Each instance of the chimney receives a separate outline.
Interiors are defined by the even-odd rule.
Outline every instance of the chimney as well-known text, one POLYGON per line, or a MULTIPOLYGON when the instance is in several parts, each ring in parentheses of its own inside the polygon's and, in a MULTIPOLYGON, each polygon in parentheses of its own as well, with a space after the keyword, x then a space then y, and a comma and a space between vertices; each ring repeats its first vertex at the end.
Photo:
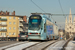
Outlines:
POLYGON ((3 12, 3 15, 6 15, 6 12, 3 12))
POLYGON ((1 15, 3 15, 3 11, 1 11, 1 15))
POLYGON ((0 14, 1 16, 1 12, 0 10, 0 14))
POLYGON ((15 15, 15 11, 14 12, 13 10, 12 15, 15 15))
POLYGON ((9 12, 7 12, 7 15, 9 15, 9 12))
POLYGON ((6 16, 8 12, 6 10, 6 16))

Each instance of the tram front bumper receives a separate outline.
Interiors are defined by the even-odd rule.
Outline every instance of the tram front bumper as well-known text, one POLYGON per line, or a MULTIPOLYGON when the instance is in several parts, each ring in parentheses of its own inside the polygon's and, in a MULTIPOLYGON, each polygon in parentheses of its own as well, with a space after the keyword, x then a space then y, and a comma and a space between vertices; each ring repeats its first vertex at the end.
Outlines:
POLYGON ((44 40, 43 37, 42 37, 39 35, 28 35, 28 40, 44 40))

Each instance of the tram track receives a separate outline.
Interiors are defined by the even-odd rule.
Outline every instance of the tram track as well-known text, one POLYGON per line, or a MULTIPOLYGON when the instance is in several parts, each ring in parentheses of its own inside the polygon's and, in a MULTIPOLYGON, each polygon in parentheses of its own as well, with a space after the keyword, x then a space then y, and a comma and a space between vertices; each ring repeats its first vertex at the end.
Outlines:
POLYGON ((64 50, 65 47, 69 41, 69 40, 64 41, 66 40, 53 40, 51 41, 38 42, 31 41, 31 42, 28 41, 16 43, 15 44, 9 45, 5 47, 1 47, 0 50, 13 50, 11 49, 18 50, 47 50, 51 49, 55 50, 53 49, 59 50, 57 49, 64 50), (63 43, 63 44, 62 45, 62 43, 63 43), (58 47, 59 47, 59 48, 58 49, 58 47))
POLYGON ((15 43, 4 47, 2 47, 0 49, 0 50, 4 50, 12 47, 18 46, 18 45, 27 43, 28 41, 24 42, 15 43))
POLYGON ((53 41, 55 42, 51 43, 43 48, 41 49, 44 50, 50 46, 51 45, 55 43, 56 42, 58 41, 53 41))
POLYGON ((65 48, 68 43, 71 39, 67 39, 69 40, 61 40, 56 42, 49 46, 42 50, 65 50, 65 48))
POLYGON ((17 44, 4 48, 0 50, 13 50, 11 49, 18 50, 22 50, 22 48, 28 48, 26 47, 31 46, 40 42, 23 42, 25 43, 21 43, 16 45, 17 44))
POLYGON ((61 50, 63 45, 65 44, 65 41, 63 40, 59 40, 61 41, 58 41, 54 43, 43 50, 61 50), (63 44, 62 45, 62 43, 63 43, 63 44))
POLYGON ((57 41, 48 41, 46 42, 41 42, 28 47, 21 50, 43 50, 49 45, 54 43, 55 42, 57 41))
POLYGON ((64 44, 62 49, 60 50, 66 50, 64 49, 68 46, 67 45, 69 42, 70 41, 73 39, 71 38, 67 40, 65 44, 64 44))
POLYGON ((42 42, 38 43, 37 43, 33 45, 27 47, 21 50, 26 50, 26 49, 36 45, 41 43, 42 42))

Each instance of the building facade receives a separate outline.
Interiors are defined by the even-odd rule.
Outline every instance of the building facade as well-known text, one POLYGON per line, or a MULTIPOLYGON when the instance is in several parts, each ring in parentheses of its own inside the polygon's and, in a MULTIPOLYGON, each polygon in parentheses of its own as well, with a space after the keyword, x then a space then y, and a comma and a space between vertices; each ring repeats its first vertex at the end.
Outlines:
POLYGON ((3 39, 1 38, 5 39, 9 38, 7 39, 17 39, 18 37, 18 35, 21 31, 24 32, 23 21, 27 22, 26 19, 26 15, 25 17, 23 16, 19 16, 15 15, 15 11, 14 10, 10 16, 9 12, 5 11, 7 12, 0 11, 0 39, 3 39))
POLYGON ((19 25, 19 32, 28 32, 28 25, 27 20, 27 16, 24 16, 19 18, 20 19, 19 22, 20 20, 19 25))
POLYGON ((75 17, 74 17, 72 22, 72 18, 71 9, 70 10, 69 19, 68 21, 66 16, 65 27, 65 31, 67 35, 68 33, 70 38, 71 37, 75 34, 75 17))

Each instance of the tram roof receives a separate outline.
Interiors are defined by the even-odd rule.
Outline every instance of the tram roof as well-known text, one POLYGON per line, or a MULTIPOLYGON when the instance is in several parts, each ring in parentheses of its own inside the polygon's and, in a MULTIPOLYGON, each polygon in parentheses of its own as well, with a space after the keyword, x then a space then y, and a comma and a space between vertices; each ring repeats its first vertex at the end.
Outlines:
POLYGON ((50 21, 54 24, 57 25, 54 21, 50 20, 52 19, 50 18, 49 17, 44 14, 46 13, 30 13, 33 15, 39 15, 50 21))

